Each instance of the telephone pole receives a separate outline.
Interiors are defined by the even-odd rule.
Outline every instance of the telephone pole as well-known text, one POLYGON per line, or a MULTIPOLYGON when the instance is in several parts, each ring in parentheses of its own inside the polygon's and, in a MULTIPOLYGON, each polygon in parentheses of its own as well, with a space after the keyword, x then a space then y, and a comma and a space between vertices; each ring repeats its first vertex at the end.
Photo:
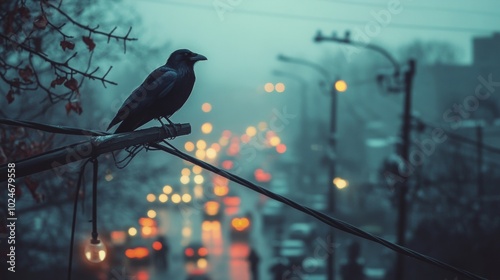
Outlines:
MULTIPOLYGON (((293 58, 279 54, 278 59, 284 62, 299 64, 312 68, 322 75, 328 87, 328 91, 327 92, 331 99, 330 102, 330 124, 328 138, 328 148, 327 152, 328 162, 328 179, 327 183, 328 207, 328 213, 333 216, 335 211, 336 193, 336 189, 333 183, 333 181, 336 175, 336 163, 338 159, 336 153, 337 131, 337 94, 346 90, 347 88, 347 84, 338 78, 336 80, 332 81, 329 77, 328 71, 318 64, 298 58, 293 58), (338 82, 342 81, 342 86, 338 87, 338 82)), ((327 257, 326 264, 328 280, 335 280, 335 251, 329 251, 327 257)), ((329 237, 329 241, 331 243, 332 249, 335 242, 335 232, 333 228, 330 228, 329 237)))
MULTIPOLYGON (((409 161, 409 157, 411 133, 411 111, 412 89, 416 66, 416 61, 412 59, 408 61, 406 71, 401 76, 401 67, 388 51, 376 45, 353 41, 349 37, 349 32, 346 33, 344 38, 339 38, 335 35, 328 37, 323 36, 319 31, 314 40, 317 42, 326 41, 332 41, 338 43, 346 44, 373 50, 379 53, 388 59, 394 67, 394 72, 392 77, 388 77, 391 83, 387 88, 390 93, 404 92, 403 117, 401 131, 401 137, 402 143, 400 153, 403 162, 407 164, 409 161)), ((407 194, 409 186, 408 182, 409 178, 402 176, 404 179, 397 187, 398 205, 397 232, 397 244, 405 247, 405 237, 407 225, 407 194)), ((395 268, 395 279, 398 280, 404 279, 404 256, 398 253, 395 268)))

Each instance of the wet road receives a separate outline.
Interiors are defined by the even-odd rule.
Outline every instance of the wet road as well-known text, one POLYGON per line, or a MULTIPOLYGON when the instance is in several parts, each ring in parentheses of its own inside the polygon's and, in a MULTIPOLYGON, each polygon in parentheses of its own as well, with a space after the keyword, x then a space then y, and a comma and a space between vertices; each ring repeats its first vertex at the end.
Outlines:
POLYGON ((242 199, 238 213, 250 213, 252 217, 250 235, 247 240, 233 241, 230 237, 230 219, 227 215, 219 221, 203 221, 203 210, 200 203, 194 203, 190 205, 179 204, 157 209, 157 218, 159 229, 159 233, 167 236, 170 249, 170 253, 168 257, 168 271, 162 271, 152 266, 148 267, 136 268, 131 273, 136 280, 189 279, 184 258, 184 248, 193 242, 203 244, 208 250, 209 254, 207 258, 207 274, 211 280, 252 280, 247 258, 251 244, 256 250, 260 258, 259 279, 268 279, 267 270, 272 260, 271 239, 270 234, 264 231, 257 205, 260 195, 243 190, 234 192, 242 199))

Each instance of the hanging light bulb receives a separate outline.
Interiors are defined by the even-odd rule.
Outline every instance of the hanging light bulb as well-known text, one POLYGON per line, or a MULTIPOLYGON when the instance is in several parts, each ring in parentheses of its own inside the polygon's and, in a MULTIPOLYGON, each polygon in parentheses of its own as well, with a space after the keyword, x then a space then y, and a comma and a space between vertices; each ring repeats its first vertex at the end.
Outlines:
POLYGON ((90 242, 86 245, 84 250, 85 256, 87 260, 93 263, 100 263, 105 259, 106 255, 106 248, 104 244, 98 239, 97 226, 97 182, 98 164, 97 159, 93 158, 93 181, 92 204, 92 230, 90 242))
POLYGON ((106 248, 104 244, 98 239, 91 238, 89 243, 85 246, 85 251, 84 249, 86 259, 91 262, 94 263, 99 263, 103 261, 105 259, 106 255, 106 248))

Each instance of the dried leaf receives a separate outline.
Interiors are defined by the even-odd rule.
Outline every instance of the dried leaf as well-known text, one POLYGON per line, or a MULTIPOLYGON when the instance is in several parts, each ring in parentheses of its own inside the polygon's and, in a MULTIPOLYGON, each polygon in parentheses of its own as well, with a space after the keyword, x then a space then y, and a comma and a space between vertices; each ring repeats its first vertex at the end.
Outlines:
POLYGON ((64 40, 60 42, 60 45, 64 51, 67 49, 73 50, 75 46, 75 44, 74 43, 69 41, 64 40))
POLYGON ((81 103, 80 102, 76 102, 74 103, 73 104, 73 109, 76 113, 80 115, 83 111, 81 105, 81 103))
POLYGON ((65 108, 68 115, 71 111, 73 111, 80 115, 83 111, 82 107, 80 102, 68 102, 65 106, 65 108))
POLYGON ((87 46, 89 50, 89 51, 93 51, 96 45, 93 40, 92 38, 86 36, 82 36, 83 41, 87 46))
POLYGON ((71 79, 66 81, 64 84, 64 86, 65 86, 71 90, 75 92, 78 92, 78 83, 76 79, 75 78, 71 78, 71 79))
POLYGON ((30 11, 27 7, 23 6, 18 9, 18 13, 20 14, 22 18, 27 19, 29 19, 31 15, 30 16, 30 11))
POLYGON ((15 87, 19 87, 20 85, 20 80, 18 78, 14 78, 11 82, 11 86, 15 87))
POLYGON ((54 88, 55 88, 56 85, 62 85, 66 80, 66 78, 64 77, 58 77, 51 82, 51 87, 54 88))
POLYGON ((45 29, 48 23, 48 21, 45 15, 43 14, 37 17, 36 17, 33 23, 36 28, 41 29, 45 29))
POLYGON ((33 76, 33 70, 27 65, 24 69, 20 69, 18 72, 20 77, 26 82, 31 82, 33 81, 29 78, 32 76, 33 76))
POLYGON ((69 114, 72 109, 72 107, 71 102, 68 102, 65 106, 66 112, 68 116, 69 114))
POLYGON ((14 100, 14 95, 13 97, 14 92, 13 90, 9 90, 6 96, 6 97, 8 104, 11 104, 14 100))

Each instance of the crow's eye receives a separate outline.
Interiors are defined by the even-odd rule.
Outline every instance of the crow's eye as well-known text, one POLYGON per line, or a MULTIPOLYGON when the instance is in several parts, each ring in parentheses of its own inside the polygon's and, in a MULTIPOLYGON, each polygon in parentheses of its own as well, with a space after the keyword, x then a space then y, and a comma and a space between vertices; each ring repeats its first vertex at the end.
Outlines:
POLYGON ((186 52, 185 54, 184 52, 184 56, 188 56, 190 54, 186 52))

